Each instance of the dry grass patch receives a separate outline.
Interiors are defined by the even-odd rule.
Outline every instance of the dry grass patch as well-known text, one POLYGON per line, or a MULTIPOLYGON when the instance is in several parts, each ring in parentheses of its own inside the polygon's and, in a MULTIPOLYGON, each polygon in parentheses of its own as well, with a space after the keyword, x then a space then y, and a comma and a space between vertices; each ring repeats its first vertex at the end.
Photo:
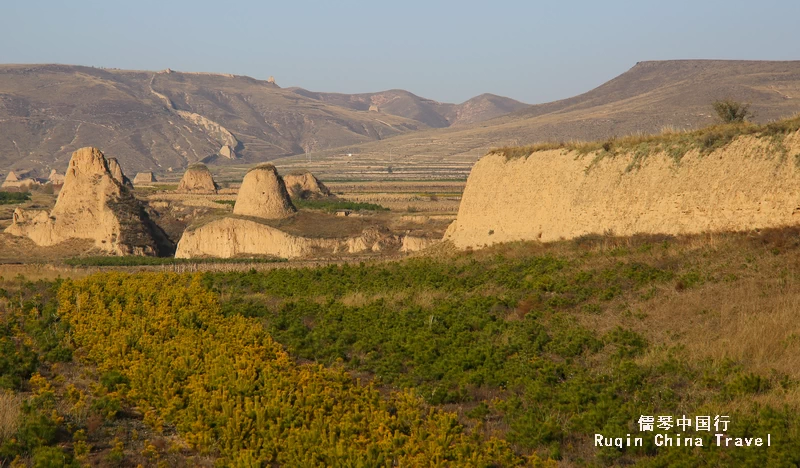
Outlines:
POLYGON ((374 296, 365 294, 365 293, 358 291, 354 292, 348 293, 340 299, 341 303, 348 307, 362 307, 370 303, 374 300, 374 296))
POLYGON ((15 278, 22 277, 30 281, 53 281, 62 278, 79 279, 87 276, 92 273, 90 270, 42 263, 30 264, 0 264, 0 287, 11 284, 18 284, 15 278))
POLYGON ((0 391, 0 443, 7 439, 16 433, 18 428, 21 411, 22 402, 22 398, 18 395, 11 392, 0 391))
POLYGON ((34 242, 26 237, 19 237, 0 232, 0 264, 13 263, 47 263, 79 255, 95 255, 103 253, 94 247, 93 241, 82 239, 70 239, 55 245, 46 247, 37 246, 34 242))
POLYGON ((339 301, 345 306, 354 308, 363 307, 369 304, 382 300, 389 306, 393 307, 407 300, 409 296, 408 291, 399 291, 385 292, 373 294, 368 294, 358 291, 346 293, 339 301))
POLYGON ((448 294, 442 291, 432 290, 424 290, 420 291, 413 292, 412 299, 414 304, 424 309, 429 309, 439 302, 447 298, 448 294))
POLYGON ((796 285, 785 287, 775 284, 765 284, 758 280, 741 280, 733 286, 729 284, 715 284, 701 289, 671 294, 651 302, 647 308, 647 318, 643 322, 643 331, 656 343, 670 343, 684 346, 688 353, 700 360, 709 359, 720 362, 727 359, 741 363, 752 372, 767 373, 774 369, 795 379, 800 378, 800 288, 796 285))
MULTIPOLYGON (((576 241, 551 247, 541 246, 544 251, 565 253, 575 259, 575 248, 587 252, 580 261, 579 270, 601 269, 618 262, 626 264, 636 262, 675 272, 673 279, 647 286, 599 304, 599 313, 575 312, 572 316, 577 322, 603 336, 619 327, 632 330, 646 339, 650 346, 645 354, 637 359, 638 364, 656 366, 673 356, 688 366, 697 365, 714 375, 733 365, 732 371, 742 378, 765 379, 765 389, 732 397, 727 409, 736 408, 746 412, 753 403, 781 406, 800 407, 800 388, 789 383, 800 380, 800 265, 795 259, 800 240, 797 229, 787 228, 742 234, 722 233, 666 239, 665 243, 653 238, 648 249, 636 239, 618 239, 598 237, 581 243, 576 241)), ((704 399, 714 396, 706 391, 704 399)))
POLYGON ((677 131, 666 127, 660 134, 634 134, 618 138, 613 137, 603 141, 585 142, 580 141, 566 142, 546 142, 520 147, 504 147, 492 149, 489 154, 503 154, 507 159, 526 158, 535 152, 558 150, 573 151, 581 155, 593 153, 599 158, 615 155, 619 153, 634 153, 635 159, 631 169, 644 158, 653 153, 664 152, 677 161, 689 152, 695 150, 701 153, 708 153, 725 146, 738 137, 750 135, 759 138, 770 138, 776 147, 782 147, 782 139, 800 129, 800 115, 794 117, 760 125, 745 122, 714 125, 691 131, 677 131))

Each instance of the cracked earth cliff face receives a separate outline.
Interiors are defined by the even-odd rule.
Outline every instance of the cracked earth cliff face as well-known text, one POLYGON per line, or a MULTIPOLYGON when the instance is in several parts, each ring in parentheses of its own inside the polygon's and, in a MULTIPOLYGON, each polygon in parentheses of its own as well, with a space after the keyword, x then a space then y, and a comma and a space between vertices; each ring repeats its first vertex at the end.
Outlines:
POLYGON ((787 152, 776 151, 772 142, 752 136, 741 136, 722 148, 708 154, 690 151, 677 163, 666 153, 653 154, 641 160, 632 152, 597 158, 597 154, 580 155, 574 151, 558 150, 535 152, 526 158, 508 159, 503 154, 489 154, 475 164, 467 181, 456 221, 449 227, 445 237, 460 248, 481 247, 497 243, 524 240, 553 241, 609 232, 624 236, 640 233, 677 235, 715 231, 737 231, 800 224, 800 171, 793 156, 800 153, 800 131, 784 137, 783 145, 787 152))
POLYGON ((149 221, 140 204, 126 188, 113 175, 103 154, 95 148, 86 147, 74 152, 67 169, 63 186, 52 212, 15 210, 12 223, 5 232, 13 235, 27 237, 40 246, 51 246, 69 239, 93 239, 96 248, 117 255, 156 255, 157 248, 148 225, 149 221))

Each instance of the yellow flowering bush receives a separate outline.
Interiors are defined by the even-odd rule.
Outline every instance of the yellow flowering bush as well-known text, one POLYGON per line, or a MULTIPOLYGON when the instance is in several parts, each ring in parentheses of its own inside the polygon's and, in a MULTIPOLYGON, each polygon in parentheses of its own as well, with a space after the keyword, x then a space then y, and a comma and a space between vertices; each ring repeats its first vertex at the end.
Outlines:
POLYGON ((256 319, 239 316, 222 316, 217 296, 203 285, 200 275, 148 274, 129 275, 110 273, 63 283, 59 291, 59 314, 70 323, 74 345, 103 372, 116 371, 128 378, 127 400, 141 408, 149 422, 173 424, 190 445, 202 452, 218 455, 223 465, 254 466, 276 463, 291 466, 515 466, 523 463, 504 441, 466 433, 453 414, 429 409, 410 391, 383 397, 372 385, 361 385, 340 369, 295 363, 256 319))

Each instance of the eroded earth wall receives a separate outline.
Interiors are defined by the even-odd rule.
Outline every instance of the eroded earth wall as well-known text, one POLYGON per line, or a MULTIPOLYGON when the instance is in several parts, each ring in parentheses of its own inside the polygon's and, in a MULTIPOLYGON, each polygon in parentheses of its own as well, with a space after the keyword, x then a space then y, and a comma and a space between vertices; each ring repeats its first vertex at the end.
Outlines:
POLYGON ((614 155, 598 153, 580 154, 565 149, 535 152, 526 158, 507 159, 503 154, 489 154, 476 163, 468 179, 457 218, 444 236, 460 248, 480 247, 496 243, 523 240, 555 241, 594 233, 622 235, 641 233, 684 234, 711 231, 737 231, 800 224, 800 133, 796 132, 783 137, 782 144, 769 137, 740 136, 721 149, 703 155, 697 150, 688 151, 679 161, 663 152, 643 156, 633 151, 614 155))

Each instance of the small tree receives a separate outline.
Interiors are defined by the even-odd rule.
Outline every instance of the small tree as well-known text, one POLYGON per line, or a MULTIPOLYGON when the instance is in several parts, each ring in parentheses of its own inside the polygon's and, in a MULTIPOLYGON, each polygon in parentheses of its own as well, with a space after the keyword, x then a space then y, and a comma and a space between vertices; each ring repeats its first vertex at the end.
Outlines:
POLYGON ((743 123, 754 115, 749 109, 750 105, 742 103, 729 99, 717 100, 712 105, 714 110, 720 119, 725 123, 743 123))

